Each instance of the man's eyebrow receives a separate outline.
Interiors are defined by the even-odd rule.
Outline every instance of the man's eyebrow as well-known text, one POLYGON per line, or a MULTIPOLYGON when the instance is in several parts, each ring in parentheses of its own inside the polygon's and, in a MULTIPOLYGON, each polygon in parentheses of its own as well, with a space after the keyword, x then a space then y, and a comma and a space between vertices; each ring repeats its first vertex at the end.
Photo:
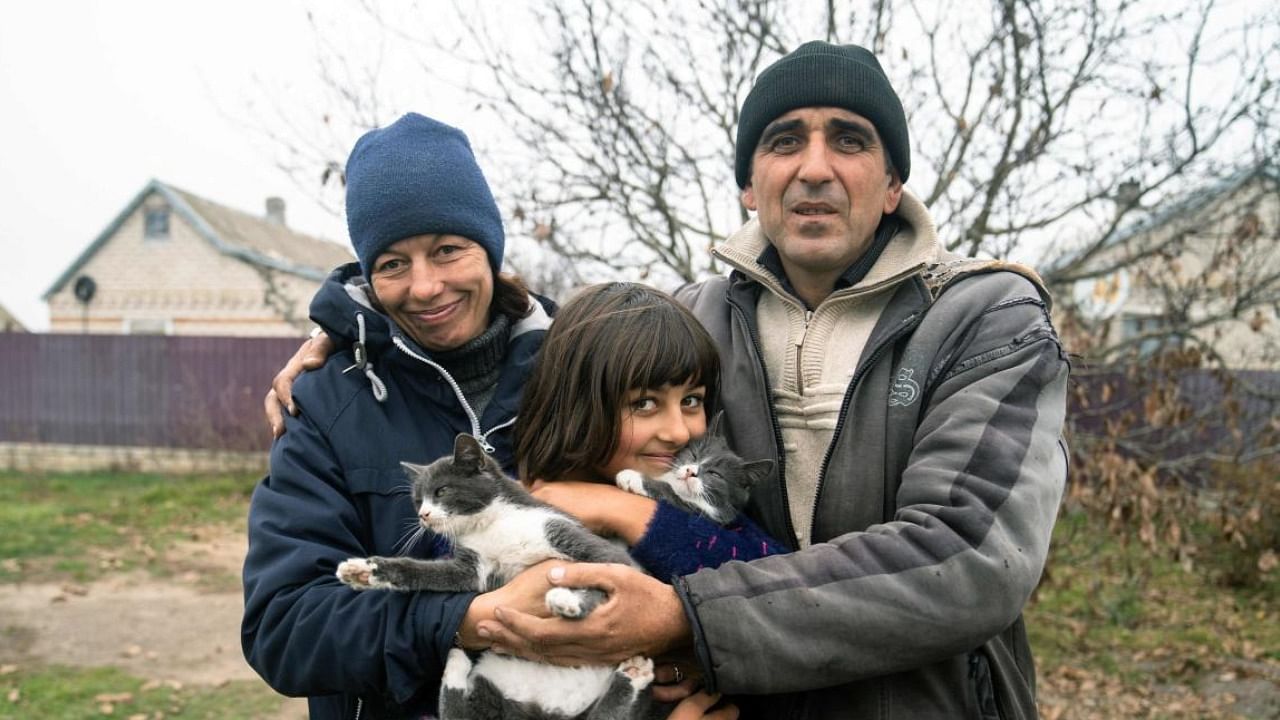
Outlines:
POLYGON ((878 138, 873 128, 861 123, 856 122, 839 118, 832 118, 828 124, 831 129, 844 132, 852 132, 861 135, 865 140, 874 141, 878 141, 878 138))
POLYGON ((801 119, 790 119, 792 120, 780 121, 769 124, 762 134, 757 147, 763 146, 777 136, 795 130, 804 124, 801 119))

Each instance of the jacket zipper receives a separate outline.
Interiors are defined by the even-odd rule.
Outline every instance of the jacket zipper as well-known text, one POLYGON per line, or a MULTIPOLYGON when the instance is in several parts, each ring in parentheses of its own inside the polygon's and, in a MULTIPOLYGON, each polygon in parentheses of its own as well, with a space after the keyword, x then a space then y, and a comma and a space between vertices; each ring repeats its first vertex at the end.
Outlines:
POLYGON ((804 323, 801 334, 795 347, 795 355, 797 386, 799 394, 803 397, 805 381, 802 362, 804 345, 807 337, 807 332, 814 313, 806 308, 804 311, 804 323))
POLYGON ((408 356, 426 364, 438 371, 451 387, 464 410, 472 426, 472 433, 479 443, 486 454, 494 454, 495 448, 487 441, 487 435, 515 423, 515 418, 491 428, 487 433, 482 431, 478 417, 474 410, 469 404, 456 381, 444 368, 429 359, 418 354, 406 345, 400 337, 396 336, 392 338, 395 346, 408 356))
POLYGON ((360 720, 362 712, 363 704, 363 698, 358 696, 357 700, 357 704, 355 712, 354 720, 360 720))
POLYGON ((851 379, 844 395, 831 441, 824 456, 817 481, 810 518, 809 537, 812 544, 817 518, 817 510, 828 467, 843 428, 852 397, 857 386, 869 368, 874 367, 887 349, 891 347, 906 333, 916 326, 922 316, 922 312, 916 312, 904 319, 891 335, 873 349, 871 354, 851 379))
MULTIPOLYGON (((775 455, 777 462, 777 475, 783 502, 783 519, 790 543, 797 549, 794 527, 792 523, 785 478, 785 450, 783 445, 781 428, 771 399, 765 399, 774 436, 776 450, 775 455)), ((770 392, 767 369, 764 362, 760 341, 756 327, 746 321, 745 313, 731 293, 727 292, 726 297, 737 315, 737 320, 746 327, 756 355, 757 365, 763 378, 763 385, 766 395, 770 392)))

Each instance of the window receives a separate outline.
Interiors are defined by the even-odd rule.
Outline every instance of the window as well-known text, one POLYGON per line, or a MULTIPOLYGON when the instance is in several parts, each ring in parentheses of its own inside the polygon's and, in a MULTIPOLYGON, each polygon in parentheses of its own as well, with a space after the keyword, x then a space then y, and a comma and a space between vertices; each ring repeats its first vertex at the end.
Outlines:
POLYGON ((169 209, 166 205, 162 207, 150 207, 145 209, 145 216, 144 239, 151 240, 167 240, 169 236, 169 209))
POLYGON ((1129 340, 1145 335, 1153 335, 1143 339, 1138 343, 1137 350, 1139 357, 1147 357, 1167 349, 1171 349, 1178 346, 1178 340, 1173 336, 1166 334, 1172 327, 1165 316, 1157 315, 1148 315, 1126 314, 1122 317, 1121 334, 1121 340, 1129 340))
POLYGON ((124 330, 125 334, 138 335, 167 335, 172 334, 172 322, 166 319, 146 318, 134 318, 125 320, 125 326, 124 330))
POLYGON ((168 240, 170 236, 170 219, 171 207, 164 197, 157 192, 153 192, 145 200, 143 204, 144 220, 144 240, 153 241, 161 241, 168 240))

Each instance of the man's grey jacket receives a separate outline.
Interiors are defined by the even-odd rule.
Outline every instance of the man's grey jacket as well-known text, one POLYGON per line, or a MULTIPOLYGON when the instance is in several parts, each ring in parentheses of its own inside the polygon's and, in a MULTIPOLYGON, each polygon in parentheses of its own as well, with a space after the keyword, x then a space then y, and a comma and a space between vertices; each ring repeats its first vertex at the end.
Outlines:
POLYGON ((929 214, 909 192, 896 212, 900 228, 867 276, 808 310, 758 260, 768 241, 753 220, 714 252, 734 269, 730 275, 683 288, 678 294, 710 331, 722 354, 726 429, 732 446, 750 458, 771 457, 780 471, 755 490, 748 512, 796 552, 698 572, 675 583, 694 626, 695 646, 711 688, 731 694, 768 694, 739 704, 747 718, 1035 718, 1034 670, 1020 612, 1040 578, 1066 476, 1066 451, 1061 439, 1069 363, 1049 320, 1047 296, 1031 272, 1008 264, 958 259, 941 251, 929 214))

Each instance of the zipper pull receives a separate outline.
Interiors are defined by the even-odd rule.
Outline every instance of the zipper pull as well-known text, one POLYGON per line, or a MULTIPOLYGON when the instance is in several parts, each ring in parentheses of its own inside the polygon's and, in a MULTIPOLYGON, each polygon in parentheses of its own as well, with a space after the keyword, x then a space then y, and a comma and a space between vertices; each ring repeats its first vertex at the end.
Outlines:
POLYGON ((802 396, 804 392, 803 355, 803 348, 810 322, 813 316, 813 311, 806 309, 804 312, 804 325, 802 331, 795 344, 795 356, 797 389, 802 396))

